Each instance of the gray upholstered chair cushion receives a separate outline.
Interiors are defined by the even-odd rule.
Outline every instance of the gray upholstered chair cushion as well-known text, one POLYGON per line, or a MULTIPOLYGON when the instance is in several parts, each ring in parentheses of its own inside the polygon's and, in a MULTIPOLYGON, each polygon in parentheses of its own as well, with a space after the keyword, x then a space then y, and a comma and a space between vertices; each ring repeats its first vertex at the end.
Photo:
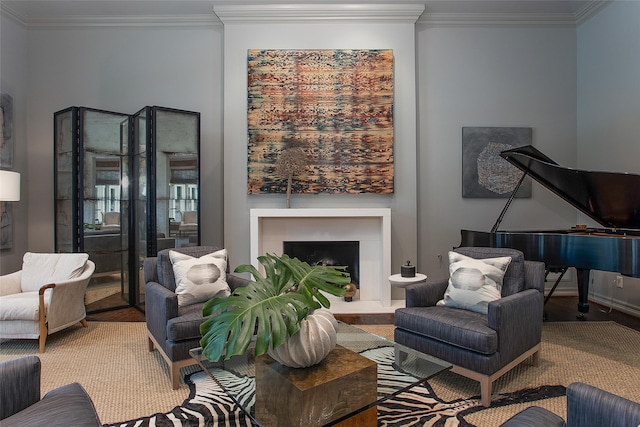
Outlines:
POLYGON ((410 307, 395 313, 395 323, 404 329, 420 335, 431 337, 445 343, 453 345, 484 354, 494 354, 498 349, 498 333, 487 325, 487 315, 467 310, 436 306, 426 310, 420 307, 410 307), (451 310, 455 310, 454 317, 451 310))
POLYGON ((167 321, 167 339, 171 341, 175 341, 195 339, 200 339, 201 334, 199 329, 204 320, 202 313, 204 302, 181 307, 178 308, 178 316, 167 321))

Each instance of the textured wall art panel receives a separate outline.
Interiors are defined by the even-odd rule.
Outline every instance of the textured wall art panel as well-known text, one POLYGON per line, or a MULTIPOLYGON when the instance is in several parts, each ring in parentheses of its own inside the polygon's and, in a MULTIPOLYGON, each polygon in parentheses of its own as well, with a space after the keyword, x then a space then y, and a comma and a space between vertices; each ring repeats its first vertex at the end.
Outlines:
MULTIPOLYGON (((466 198, 508 198, 515 188, 524 173, 501 157, 500 152, 505 150, 532 144, 532 128, 528 127, 462 127, 462 156, 463 184, 462 195, 466 198)), ((519 198, 530 198, 532 189, 531 179, 527 176, 515 196, 519 198)))
POLYGON ((279 159, 288 149, 299 148, 304 154, 304 166, 293 178, 293 192, 306 194, 327 193, 392 193, 394 180, 393 145, 393 50, 248 50, 248 194, 285 193, 287 186, 287 177, 277 172, 279 159))

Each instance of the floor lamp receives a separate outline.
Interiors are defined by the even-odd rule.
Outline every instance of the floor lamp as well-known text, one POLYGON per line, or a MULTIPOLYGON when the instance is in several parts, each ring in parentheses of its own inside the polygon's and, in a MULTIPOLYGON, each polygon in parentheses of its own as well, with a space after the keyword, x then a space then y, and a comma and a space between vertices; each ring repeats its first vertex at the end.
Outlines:
POLYGON ((0 202, 11 202, 20 200, 20 173, 6 170, 0 170, 0 202))

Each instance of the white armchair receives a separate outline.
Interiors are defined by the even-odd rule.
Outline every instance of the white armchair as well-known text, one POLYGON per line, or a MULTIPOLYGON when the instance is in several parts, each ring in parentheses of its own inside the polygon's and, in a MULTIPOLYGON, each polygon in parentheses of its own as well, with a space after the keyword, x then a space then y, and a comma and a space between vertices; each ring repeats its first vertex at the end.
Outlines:
POLYGON ((101 227, 101 231, 110 231, 114 233, 119 233, 121 224, 120 223, 120 219, 121 215, 120 212, 103 212, 103 221, 101 227))
POLYGON ((95 264, 88 259, 88 255, 83 253, 49 254, 27 252, 23 258, 22 270, 0 277, 0 339, 39 339, 39 350, 43 354, 47 336, 79 322, 86 327, 86 314, 84 301, 86 288, 95 268, 95 264))
POLYGON ((182 235, 189 233, 196 232, 198 231, 198 211, 185 211, 183 213, 182 220, 179 226, 179 234, 182 235))

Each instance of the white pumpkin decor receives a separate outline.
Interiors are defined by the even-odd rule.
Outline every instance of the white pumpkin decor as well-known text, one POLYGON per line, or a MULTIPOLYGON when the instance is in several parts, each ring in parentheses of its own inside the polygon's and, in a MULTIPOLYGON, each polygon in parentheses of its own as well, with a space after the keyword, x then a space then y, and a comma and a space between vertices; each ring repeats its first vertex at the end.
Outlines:
POLYGON ((269 349, 268 354, 275 360, 285 366, 296 368, 305 368, 319 363, 334 349, 337 343, 337 335, 338 323, 330 311, 323 308, 314 311, 301 321, 300 328, 298 332, 287 339, 284 344, 275 349, 269 349))

